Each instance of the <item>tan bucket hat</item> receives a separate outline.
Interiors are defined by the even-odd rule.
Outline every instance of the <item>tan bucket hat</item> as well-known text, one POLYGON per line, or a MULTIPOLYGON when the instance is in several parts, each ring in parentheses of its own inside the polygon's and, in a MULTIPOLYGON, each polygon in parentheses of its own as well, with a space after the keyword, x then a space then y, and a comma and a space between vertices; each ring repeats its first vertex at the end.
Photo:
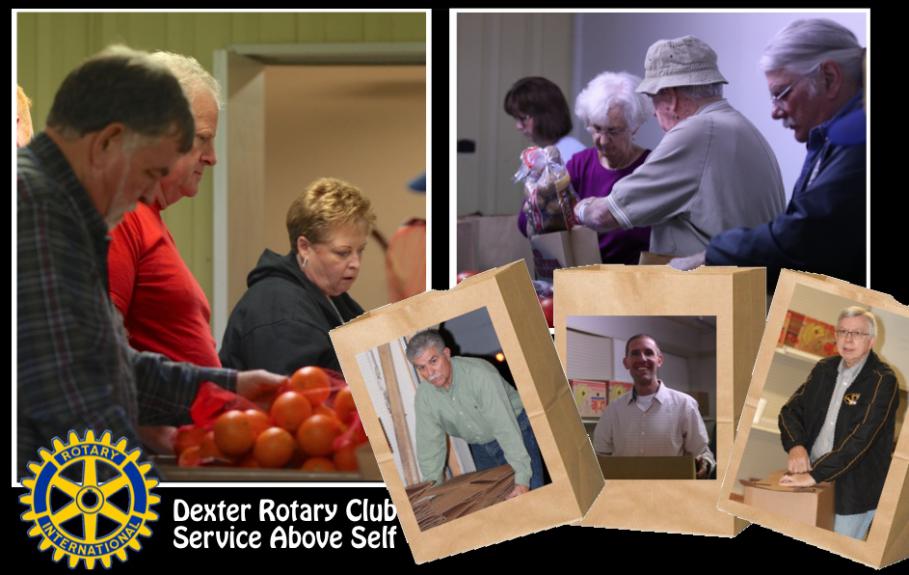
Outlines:
POLYGON ((717 54, 708 44, 693 36, 689 35, 680 38, 659 40, 650 46, 645 57, 645 77, 635 91, 652 95, 658 93, 661 89, 680 86, 704 85, 718 83, 729 83, 719 71, 717 65, 717 54))

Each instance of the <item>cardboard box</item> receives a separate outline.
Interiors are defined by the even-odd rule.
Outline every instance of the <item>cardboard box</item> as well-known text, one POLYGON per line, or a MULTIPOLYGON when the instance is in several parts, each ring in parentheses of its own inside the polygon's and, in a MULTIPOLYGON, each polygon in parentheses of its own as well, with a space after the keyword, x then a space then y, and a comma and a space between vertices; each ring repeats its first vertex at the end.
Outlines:
POLYGON ((789 488, 779 485, 778 480, 785 473, 781 471, 770 475, 767 479, 752 481, 741 481, 744 486, 744 504, 760 508, 790 519, 832 531, 834 523, 834 485, 830 483, 822 483, 809 488, 789 488))
POLYGON ((820 356, 828 357, 836 354, 835 326, 815 319, 788 309, 778 343, 780 345, 787 346, 820 356))
POLYGON ((581 380, 570 380, 573 393, 578 410, 582 418, 599 418, 605 409, 607 402, 607 381, 581 380))
POLYGON ((676 479, 691 480, 696 479, 695 457, 691 455, 675 456, 658 456, 642 457, 620 456, 597 456, 605 479, 676 479))
POLYGON ((457 224, 457 271, 473 270, 482 271, 503 265, 522 258, 533 274, 533 257, 528 239, 517 230, 517 214, 492 216, 467 216, 459 218, 457 224))
POLYGON ((609 403, 611 403, 627 393, 630 393, 633 387, 633 383, 614 381, 609 381, 609 403))
POLYGON ((557 269, 601 263, 597 232, 587 227, 576 227, 569 231, 555 232, 533 236, 530 240, 533 257, 535 279, 553 282, 553 272, 557 269))

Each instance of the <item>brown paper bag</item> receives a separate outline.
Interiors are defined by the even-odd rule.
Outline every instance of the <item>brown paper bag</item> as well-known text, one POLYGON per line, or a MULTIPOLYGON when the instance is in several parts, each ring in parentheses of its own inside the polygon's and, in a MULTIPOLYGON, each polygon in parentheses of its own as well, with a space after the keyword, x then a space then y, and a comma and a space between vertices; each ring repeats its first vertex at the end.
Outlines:
MULTIPOLYGON (((574 401, 524 263, 520 261, 470 277, 448 292, 430 291, 368 313, 331 332, 332 341, 362 419, 384 479, 398 511, 400 521, 416 561, 420 563, 580 520, 604 484, 596 459, 576 411, 574 401), (431 488, 423 482, 411 439, 412 389, 417 375, 403 356, 402 339, 443 322, 454 332, 460 317, 487 317, 512 375, 552 482, 512 499, 484 507, 479 500, 510 491, 511 473, 483 472, 475 484, 485 487, 467 500, 458 500, 458 485, 473 481, 468 473, 431 488), (427 497, 435 497, 438 504, 430 526, 425 522, 427 497), (458 518, 443 520, 438 509, 449 510, 458 518), (422 515, 419 519, 413 508, 417 507, 422 515)), ((448 457, 452 472, 465 462, 453 447, 448 457)))
POLYGON ((598 237, 595 231, 589 228, 578 226, 569 231, 563 231, 537 235, 530 238, 531 248, 533 252, 535 278, 541 280, 552 281, 554 269, 601 263, 601 255, 599 250, 598 237))
POLYGON ((718 505, 720 509, 864 564, 879 568, 909 557, 909 494, 906 489, 909 470, 909 428, 904 423, 909 356, 906 352, 909 339, 909 308, 896 302, 891 296, 822 276, 783 270, 779 279, 756 361, 729 467, 720 492, 718 505), (787 455, 783 449, 777 422, 780 409, 804 381, 821 356, 815 356, 780 343, 788 312, 797 313, 836 325, 840 310, 854 304, 870 310, 878 320, 878 335, 872 348, 881 360, 893 368, 899 385, 898 400, 901 405, 896 417, 895 448, 875 516, 866 540, 859 540, 795 520, 758 506, 747 505, 742 498, 741 479, 764 476, 769 470, 786 467, 787 455))
POLYGON ((512 262, 522 258, 532 270, 533 258, 527 239, 517 229, 517 214, 482 216, 465 216, 458 219, 457 226, 457 272, 471 270, 482 271, 512 262))
MULTIPOLYGON (((601 265, 555 271, 555 322, 556 346, 563 364, 567 367, 567 324, 569 316, 716 316, 716 478, 722 478, 730 459, 735 428, 744 400, 763 325, 765 305, 765 271, 761 268, 732 268, 710 267, 684 273, 665 266, 637 266, 601 265)), ((603 489, 580 525, 587 526, 735 537, 748 523, 715 509, 721 480, 654 480, 607 480, 603 489)), ((639 329, 627 334, 626 338, 647 329, 639 329)))

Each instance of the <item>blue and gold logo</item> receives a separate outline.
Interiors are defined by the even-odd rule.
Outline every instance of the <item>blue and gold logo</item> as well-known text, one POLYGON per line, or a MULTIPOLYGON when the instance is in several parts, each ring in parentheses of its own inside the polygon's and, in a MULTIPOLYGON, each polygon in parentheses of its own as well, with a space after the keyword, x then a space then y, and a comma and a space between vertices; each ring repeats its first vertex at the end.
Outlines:
POLYGON ((28 535, 42 538, 39 547, 42 551, 54 548, 52 557, 55 562, 67 555, 69 567, 74 568, 83 560, 87 569, 93 569, 99 560, 106 569, 111 567, 111 556, 117 556, 122 562, 127 560, 127 549, 140 550, 139 536, 147 537, 152 534, 146 523, 159 518, 150 507, 161 500, 150 492, 157 484, 157 480, 144 477, 152 467, 148 464, 139 464, 140 450, 135 449, 127 453, 127 440, 123 439, 113 446, 110 432, 105 432, 98 441, 90 429, 81 441, 74 431, 70 431, 67 445, 58 438, 53 439, 53 452, 41 448, 39 452, 41 462, 28 464, 33 477, 22 481, 28 491, 19 500, 30 508, 20 516, 25 521, 34 523, 28 535))

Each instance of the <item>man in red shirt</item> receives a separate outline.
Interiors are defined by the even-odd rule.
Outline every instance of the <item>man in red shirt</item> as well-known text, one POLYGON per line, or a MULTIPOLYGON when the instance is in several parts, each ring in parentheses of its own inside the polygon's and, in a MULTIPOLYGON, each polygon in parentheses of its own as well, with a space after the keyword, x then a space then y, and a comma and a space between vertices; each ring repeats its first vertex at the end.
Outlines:
MULTIPOLYGON (((112 239, 108 254, 109 288, 111 299, 122 315, 131 347, 139 351, 153 351, 178 362, 187 362, 204 367, 221 367, 210 325, 210 307, 204 292, 184 262, 160 212, 185 197, 195 197, 205 168, 216 163, 214 147, 220 105, 220 90, 216 80, 193 58, 167 52, 155 52, 150 57, 169 69, 178 80, 191 107, 195 123, 193 148, 179 159, 167 176, 161 179, 151 202, 138 204, 111 233, 112 239)), ((176 429, 169 426, 143 426, 138 430, 145 445, 159 452, 169 452, 176 429)))

